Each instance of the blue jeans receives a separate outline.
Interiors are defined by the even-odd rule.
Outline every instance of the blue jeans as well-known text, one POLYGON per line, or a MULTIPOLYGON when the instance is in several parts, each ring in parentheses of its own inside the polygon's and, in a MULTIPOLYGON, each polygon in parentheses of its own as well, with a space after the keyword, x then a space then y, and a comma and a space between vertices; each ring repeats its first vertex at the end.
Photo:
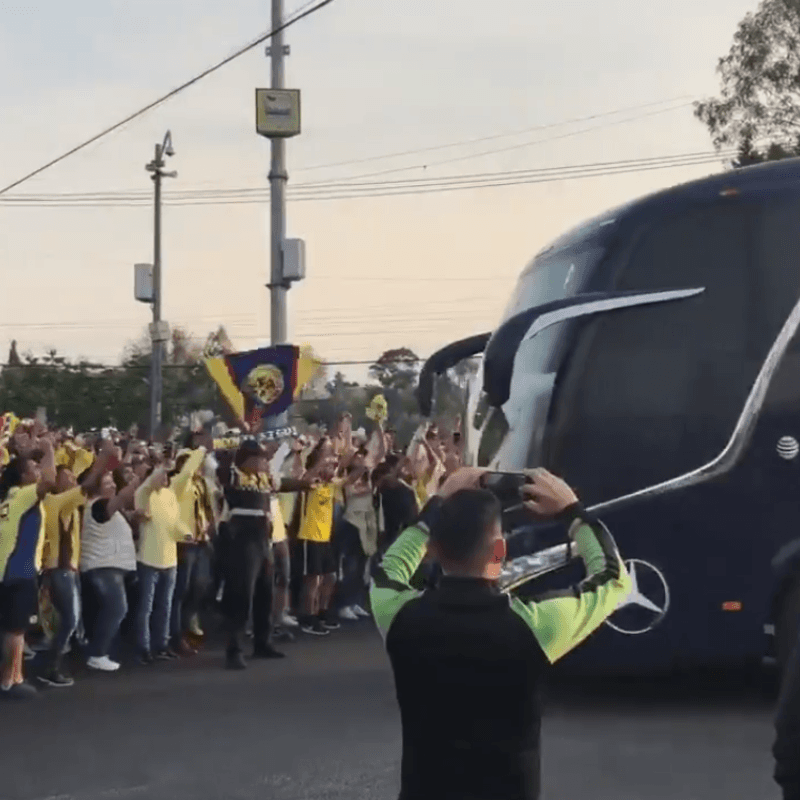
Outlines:
POLYGON ((58 614, 60 619, 58 628, 53 638, 51 652, 57 663, 62 652, 79 627, 81 615, 81 605, 79 576, 77 572, 69 569, 54 569, 47 572, 52 603, 58 614))
POLYGON ((136 617, 136 634, 138 647, 144 652, 160 652, 166 650, 169 643, 169 631, 172 603, 176 580, 176 567, 160 569, 138 563, 138 605, 136 617), (153 641, 151 645, 151 625, 153 641))
POLYGON ((98 605, 98 611, 88 650, 89 657, 99 657, 108 656, 111 646, 128 611, 125 581, 126 570, 113 568, 100 568, 87 571, 85 574, 95 593, 98 605))
POLYGON ((211 568, 208 550, 205 545, 179 545, 179 561, 177 569, 175 589, 172 603, 170 633, 175 640, 180 639, 186 632, 186 625, 193 615, 199 613, 202 600, 211 582, 211 568))

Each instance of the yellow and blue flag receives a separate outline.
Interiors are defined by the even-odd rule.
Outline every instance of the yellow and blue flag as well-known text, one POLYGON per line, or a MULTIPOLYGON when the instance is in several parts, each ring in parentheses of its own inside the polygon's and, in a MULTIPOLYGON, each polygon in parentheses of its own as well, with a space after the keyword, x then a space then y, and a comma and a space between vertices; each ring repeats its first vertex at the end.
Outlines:
POLYGON ((264 416, 278 415, 288 410, 297 394, 315 375, 321 364, 308 347, 301 348, 291 345, 280 345, 239 353, 228 353, 205 360, 207 370, 218 386, 225 400, 241 422, 254 425, 264 416))

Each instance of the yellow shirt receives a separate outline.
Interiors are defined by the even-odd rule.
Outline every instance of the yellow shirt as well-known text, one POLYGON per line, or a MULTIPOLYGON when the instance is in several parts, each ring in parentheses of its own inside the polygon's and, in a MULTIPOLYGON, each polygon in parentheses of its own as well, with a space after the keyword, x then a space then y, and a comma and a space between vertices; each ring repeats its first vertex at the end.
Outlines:
POLYGON ((280 500, 277 496, 272 496, 270 503, 272 522, 272 539, 273 543, 285 541, 287 537, 286 527, 280 500))
POLYGON ((331 482, 320 486, 301 495, 301 521, 298 539, 319 542, 329 542, 332 536, 335 488, 331 482))
POLYGON ((150 519, 143 522, 140 527, 140 535, 137 560, 144 565, 160 569, 165 569, 177 566, 177 541, 186 541, 192 538, 192 532, 181 519, 179 502, 173 490, 168 487, 154 491, 149 488, 143 493, 144 484, 137 492, 136 505, 137 510, 144 510, 150 515, 150 519))
POLYGON ((43 560, 43 569, 79 569, 81 522, 79 509, 86 503, 86 497, 81 487, 75 487, 74 489, 58 494, 47 495, 42 503, 45 511, 45 530, 43 560))
MULTIPOLYGON (((172 480, 170 486, 178 499, 181 521, 191 533, 196 541, 208 541, 208 525, 214 520, 208 519, 202 505, 200 493, 203 487, 196 483, 205 479, 201 476, 195 476, 205 457, 205 449, 199 449, 191 453, 180 472, 172 480)), ((209 498, 212 503, 214 498, 209 498)))
POLYGON ((4 502, 0 503, 0 580, 5 581, 28 579, 35 579, 41 569, 44 541, 45 517, 43 509, 38 497, 38 489, 36 483, 22 487, 15 487, 10 490, 4 502))
POLYGON ((91 452, 68 443, 59 448, 55 454, 56 466, 67 466, 73 474, 77 476, 90 467, 94 462, 94 456, 91 452))
POLYGON ((170 486, 153 491, 153 475, 140 486, 135 495, 135 508, 149 513, 150 519, 143 522, 140 527, 140 536, 137 560, 144 565, 160 569, 165 569, 177 566, 177 541, 189 541, 193 539, 193 530, 182 520, 180 497, 193 494, 189 484, 193 475, 199 467, 205 455, 205 450, 201 448, 191 454, 180 471, 172 480, 170 486))
POLYGON ((281 515, 285 526, 292 523, 298 498, 298 493, 283 493, 278 495, 279 504, 280 504, 281 515))

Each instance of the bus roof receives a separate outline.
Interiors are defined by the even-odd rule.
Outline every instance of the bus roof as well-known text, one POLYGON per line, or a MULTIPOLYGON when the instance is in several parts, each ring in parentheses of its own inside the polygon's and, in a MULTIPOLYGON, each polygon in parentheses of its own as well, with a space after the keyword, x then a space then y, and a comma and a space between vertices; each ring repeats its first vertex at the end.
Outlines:
POLYGON ((739 169, 732 169, 662 190, 637 199, 606 212, 580 224, 546 246, 537 256, 564 248, 602 235, 604 231, 610 232, 619 222, 628 221, 634 217, 675 209, 679 205, 703 204, 718 198, 724 191, 733 191, 754 196, 773 193, 778 190, 794 187, 800 195, 800 158, 792 158, 739 169))

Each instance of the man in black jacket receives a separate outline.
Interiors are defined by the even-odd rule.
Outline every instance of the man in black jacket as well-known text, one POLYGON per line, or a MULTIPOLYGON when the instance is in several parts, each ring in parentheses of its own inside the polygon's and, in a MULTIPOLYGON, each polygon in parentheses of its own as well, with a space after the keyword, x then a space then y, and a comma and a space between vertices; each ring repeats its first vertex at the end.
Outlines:
POLYGON ((786 669, 775 725, 777 736, 773 750, 776 764, 774 776, 776 781, 782 788, 784 800, 800 800, 800 635, 786 669))
POLYGON ((586 565, 586 579, 567 590, 526 601, 502 593, 497 584, 506 551, 499 500, 480 488, 481 470, 463 469, 454 473, 427 505, 416 525, 405 531, 386 552, 371 592, 373 614, 385 641, 394 674, 403 732, 400 800, 539 800, 540 685, 548 666, 582 643, 614 611, 632 587, 612 537, 601 523, 585 511, 567 484, 545 471, 536 471, 523 491, 527 507, 537 515, 562 519, 586 565), (429 548, 444 572, 437 589, 418 592, 409 583, 429 548))

